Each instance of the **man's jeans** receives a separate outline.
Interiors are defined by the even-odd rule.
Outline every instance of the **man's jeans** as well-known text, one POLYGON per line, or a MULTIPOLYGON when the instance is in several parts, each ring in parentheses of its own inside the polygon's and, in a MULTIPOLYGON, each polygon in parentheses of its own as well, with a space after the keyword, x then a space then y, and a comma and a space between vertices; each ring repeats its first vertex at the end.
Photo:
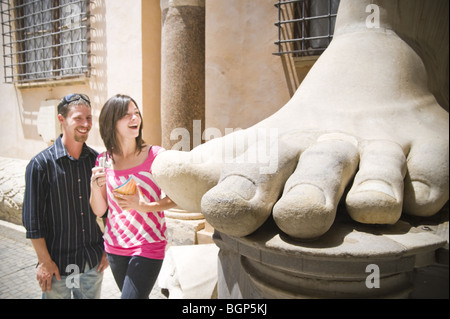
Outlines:
POLYGON ((88 265, 86 265, 84 273, 78 273, 76 265, 69 276, 61 276, 61 281, 58 281, 55 276, 52 277, 51 290, 41 294, 43 299, 71 299, 73 293, 73 299, 100 299, 101 288, 103 276, 103 272, 97 272, 98 265, 90 269, 88 265))

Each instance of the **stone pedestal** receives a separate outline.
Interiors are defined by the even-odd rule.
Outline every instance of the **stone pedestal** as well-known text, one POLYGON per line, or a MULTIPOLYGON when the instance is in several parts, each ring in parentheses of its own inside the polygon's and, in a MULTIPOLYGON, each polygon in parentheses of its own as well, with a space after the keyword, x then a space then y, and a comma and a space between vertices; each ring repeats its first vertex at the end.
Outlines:
POLYGON ((167 149, 172 149, 187 151, 201 143, 201 135, 204 130, 205 114, 205 0, 161 0, 162 19, 161 66, 161 94, 162 146, 167 149), (194 131, 194 123, 201 126, 194 131))
MULTIPOLYGON (((448 242, 434 233, 431 226, 413 226, 405 220, 391 226, 374 226, 362 225, 345 219, 336 221, 331 230, 318 240, 311 242, 296 242, 280 233, 271 219, 265 225, 252 235, 242 238, 233 238, 215 231, 214 241, 220 247, 218 269, 218 298, 408 298, 413 288, 413 272, 415 268, 433 264, 436 259, 436 252, 448 242)), ((448 238, 448 213, 446 226, 448 238)))

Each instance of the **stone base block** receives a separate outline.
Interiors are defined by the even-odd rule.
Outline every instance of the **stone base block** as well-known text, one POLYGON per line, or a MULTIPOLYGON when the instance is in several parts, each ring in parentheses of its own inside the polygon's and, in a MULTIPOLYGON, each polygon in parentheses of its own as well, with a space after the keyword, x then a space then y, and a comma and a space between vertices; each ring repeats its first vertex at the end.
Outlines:
POLYGON ((167 230, 168 240, 168 244, 173 246, 182 245, 192 245, 197 244, 197 232, 202 229, 204 229, 205 221, 204 219, 200 220, 182 220, 178 219, 166 218, 167 230))

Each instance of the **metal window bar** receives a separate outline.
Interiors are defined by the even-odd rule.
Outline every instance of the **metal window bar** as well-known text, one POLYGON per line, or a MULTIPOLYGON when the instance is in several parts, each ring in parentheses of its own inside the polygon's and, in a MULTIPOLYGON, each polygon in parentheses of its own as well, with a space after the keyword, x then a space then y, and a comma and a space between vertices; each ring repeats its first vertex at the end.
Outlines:
POLYGON ((3 57, 4 73, 4 77, 6 82, 11 82, 13 75, 13 70, 11 66, 13 63, 12 55, 13 47, 12 42, 13 42, 12 38, 11 27, 9 22, 9 18, 11 10, 10 6, 10 2, 2 0, 0 4, 1 6, 1 14, 0 12, 1 20, 1 25, 3 41, 2 49, 3 57))
POLYGON ((3 45, 4 77, 6 83, 21 83, 39 81, 64 79, 70 77, 89 76, 91 68, 90 63, 90 18, 89 1, 85 0, 1 0, 1 18, 3 45))
POLYGON ((278 29, 278 39, 275 43, 279 50, 273 55, 280 55, 291 54, 296 57, 315 55, 319 55, 327 48, 333 37, 334 28, 339 0, 294 0, 284 1, 278 0, 275 6, 278 10, 278 22, 275 23, 278 29))

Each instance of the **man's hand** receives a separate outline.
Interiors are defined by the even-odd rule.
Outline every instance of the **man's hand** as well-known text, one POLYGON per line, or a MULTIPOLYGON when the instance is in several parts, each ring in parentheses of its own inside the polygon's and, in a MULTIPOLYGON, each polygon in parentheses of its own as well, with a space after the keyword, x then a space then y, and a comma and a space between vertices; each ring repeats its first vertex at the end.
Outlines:
POLYGON ((61 279, 58 267, 57 266, 53 261, 49 261, 49 262, 40 263, 37 268, 37 274, 36 278, 39 283, 40 286, 43 293, 51 290, 51 284, 53 276, 54 275, 59 282, 61 279))
POLYGON ((106 269, 108 268, 109 264, 106 254, 106 252, 103 252, 103 254, 101 260, 97 269, 97 272, 101 273, 102 272, 106 269))

